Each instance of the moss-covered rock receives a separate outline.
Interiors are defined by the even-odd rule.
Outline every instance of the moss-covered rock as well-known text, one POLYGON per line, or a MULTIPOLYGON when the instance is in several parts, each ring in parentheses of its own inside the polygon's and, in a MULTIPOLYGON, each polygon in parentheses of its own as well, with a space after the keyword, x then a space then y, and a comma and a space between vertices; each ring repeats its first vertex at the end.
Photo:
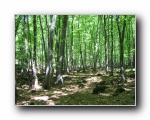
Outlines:
POLYGON ((104 85, 97 85, 93 90, 93 92, 91 93, 96 94, 104 92, 107 87, 104 85))

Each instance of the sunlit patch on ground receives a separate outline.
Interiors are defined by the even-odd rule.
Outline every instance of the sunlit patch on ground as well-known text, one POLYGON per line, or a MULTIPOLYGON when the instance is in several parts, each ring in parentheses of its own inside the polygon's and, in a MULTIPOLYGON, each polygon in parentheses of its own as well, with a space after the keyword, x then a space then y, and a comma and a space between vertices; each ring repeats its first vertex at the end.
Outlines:
POLYGON ((69 92, 73 92, 73 93, 78 91, 79 89, 77 85, 71 85, 69 86, 68 86, 64 88, 61 88, 64 90, 69 92))
POLYGON ((47 96, 40 96, 36 97, 31 98, 35 100, 41 100, 46 101, 50 98, 47 96))
POLYGON ((47 102, 47 105, 55 105, 54 101, 52 100, 47 100, 46 104, 47 102))
POLYGON ((18 102, 17 105, 29 105, 30 101, 20 101, 22 102, 18 102))
POLYGON ((106 93, 100 93, 100 95, 105 96, 110 96, 112 94, 106 93))

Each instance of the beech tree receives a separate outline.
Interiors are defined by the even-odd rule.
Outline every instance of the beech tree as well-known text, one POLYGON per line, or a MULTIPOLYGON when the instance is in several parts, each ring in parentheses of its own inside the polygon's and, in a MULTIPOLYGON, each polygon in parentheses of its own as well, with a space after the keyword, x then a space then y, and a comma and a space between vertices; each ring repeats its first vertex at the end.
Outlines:
POLYGON ((50 35, 50 42, 48 54, 48 58, 47 62, 46 73, 44 85, 45 90, 46 89, 50 89, 50 79, 53 79, 53 75, 52 77, 53 73, 53 68, 52 64, 53 60, 52 62, 53 56, 53 47, 54 35, 55 27, 56 19, 57 15, 53 15, 52 22, 51 21, 50 35))
POLYGON ((62 29, 62 33, 60 45, 59 60, 58 66, 57 69, 58 73, 56 79, 57 77, 55 84, 57 84, 60 80, 61 84, 63 84, 62 71, 64 66, 63 61, 64 63, 64 55, 65 45, 66 31, 67 26, 68 16, 66 15, 63 16, 63 22, 62 20, 63 25, 62 29))
POLYGON ((106 32, 107 31, 106 28, 106 16, 104 14, 104 31, 105 45, 105 60, 106 68, 106 72, 108 72, 108 40, 107 36, 108 36, 106 32))
POLYGON ((126 81, 124 74, 124 45, 123 47, 125 33, 126 23, 126 16, 124 16, 123 27, 121 32, 121 28, 119 22, 120 24, 119 20, 120 22, 119 16, 116 16, 118 31, 119 35, 120 49, 120 69, 121 79, 122 81, 126 81))
POLYGON ((111 71, 110 75, 113 76, 113 47, 114 49, 113 43, 114 39, 113 41, 113 14, 111 17, 111 71))

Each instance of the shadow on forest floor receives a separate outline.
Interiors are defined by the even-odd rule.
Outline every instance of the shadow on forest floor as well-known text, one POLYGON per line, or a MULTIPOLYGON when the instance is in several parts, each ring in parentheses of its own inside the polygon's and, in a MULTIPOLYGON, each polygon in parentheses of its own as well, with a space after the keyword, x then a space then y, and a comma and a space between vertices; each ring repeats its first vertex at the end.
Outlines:
MULTIPOLYGON (((110 76, 103 71, 104 70, 99 70, 99 71, 95 73, 91 71, 70 73, 69 75, 63 75, 64 82, 64 86, 53 85, 53 83, 50 90, 48 90, 40 89, 37 91, 28 89, 26 84, 25 83, 21 84, 17 84, 17 92, 16 101, 17 101, 16 105, 135 105, 135 75, 131 77, 132 73, 130 71, 126 71, 127 80, 128 81, 124 83, 120 82, 120 77, 117 73, 117 72, 113 75, 115 76, 110 76)), ((42 85, 41 81, 40 83, 39 81, 39 85, 42 85)))

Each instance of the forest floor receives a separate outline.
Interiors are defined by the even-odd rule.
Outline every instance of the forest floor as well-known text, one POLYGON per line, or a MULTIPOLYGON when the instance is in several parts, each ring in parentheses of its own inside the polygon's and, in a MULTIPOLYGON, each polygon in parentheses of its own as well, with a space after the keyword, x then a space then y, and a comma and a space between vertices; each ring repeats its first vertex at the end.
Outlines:
MULTIPOLYGON (((88 70, 84 72, 80 71, 81 72, 73 71, 75 72, 68 74, 70 75, 63 75, 64 84, 63 86, 52 84, 51 85, 51 89, 49 90, 45 90, 41 87, 42 85, 42 80, 44 80, 44 76, 43 75, 39 75, 39 85, 40 89, 36 91, 31 89, 32 90, 28 89, 28 85, 24 82, 17 82, 17 94, 15 100, 16 98, 16 105, 105 105, 135 105, 136 98, 135 93, 135 74, 133 70, 134 69, 126 69, 125 72, 127 82, 124 83, 120 82, 120 77, 119 72, 115 71, 114 72, 114 76, 110 76, 103 70, 99 70, 96 72, 92 72, 92 70, 88 70)), ((21 78, 20 79, 20 81, 24 81, 21 78)))

